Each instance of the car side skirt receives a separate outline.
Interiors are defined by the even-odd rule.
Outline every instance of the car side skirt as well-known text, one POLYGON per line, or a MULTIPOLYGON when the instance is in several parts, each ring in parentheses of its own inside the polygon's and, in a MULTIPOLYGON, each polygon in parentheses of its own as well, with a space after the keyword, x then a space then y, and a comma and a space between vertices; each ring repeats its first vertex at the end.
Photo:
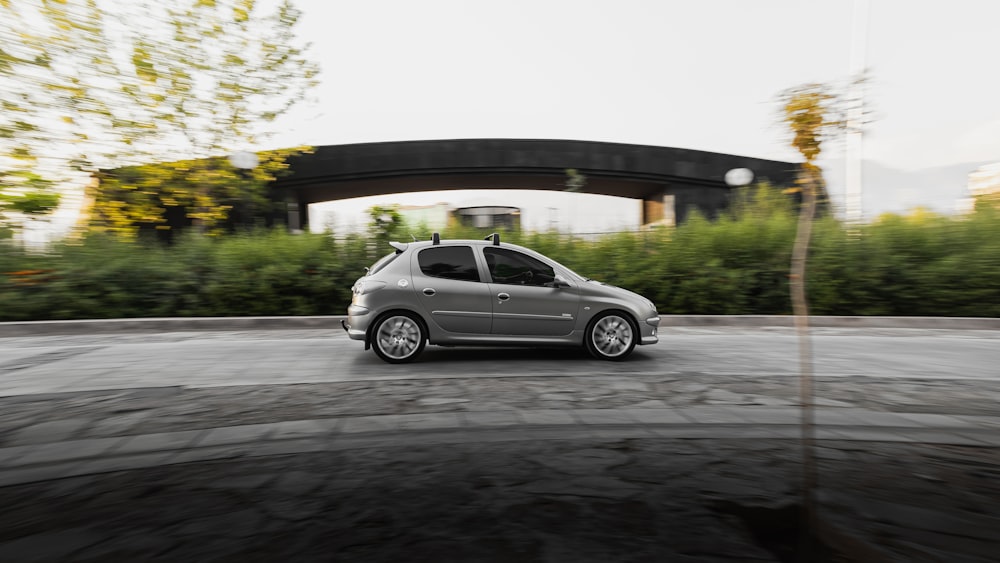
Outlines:
POLYGON ((569 334, 558 336, 510 336, 489 334, 483 335, 473 335, 450 333, 433 335, 429 340, 429 344, 450 346, 457 345, 490 346, 509 346, 532 345, 559 346, 583 346, 583 331, 574 331, 569 334))

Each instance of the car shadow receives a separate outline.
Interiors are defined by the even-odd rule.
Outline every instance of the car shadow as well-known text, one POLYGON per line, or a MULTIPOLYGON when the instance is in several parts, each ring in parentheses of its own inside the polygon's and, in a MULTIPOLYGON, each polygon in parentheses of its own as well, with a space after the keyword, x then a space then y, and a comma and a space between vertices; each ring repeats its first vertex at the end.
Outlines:
MULTIPOLYGON (((622 361, 605 361, 594 358, 581 348, 551 347, 449 347, 427 346, 418 358, 412 362, 400 366, 408 366, 412 369, 430 365, 457 367, 462 364, 474 366, 489 366, 489 371, 494 371, 497 367, 524 364, 533 364, 535 369, 558 366, 558 371, 565 371, 573 365, 586 366, 590 372, 597 366, 608 366, 608 371, 618 371, 627 366, 646 365, 656 360, 650 355, 637 348, 629 357, 622 361)), ((368 351, 359 360, 358 364, 377 366, 390 366, 368 351)))
POLYGON ((569 348, 510 347, 448 347, 428 346, 413 363, 489 362, 555 361, 560 362, 592 359, 585 351, 569 348))

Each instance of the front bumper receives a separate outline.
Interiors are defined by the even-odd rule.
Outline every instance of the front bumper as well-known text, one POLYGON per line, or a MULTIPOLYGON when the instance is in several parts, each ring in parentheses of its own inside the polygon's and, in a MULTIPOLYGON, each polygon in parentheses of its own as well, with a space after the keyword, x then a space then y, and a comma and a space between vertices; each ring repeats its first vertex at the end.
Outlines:
POLYGON ((659 316, 654 316, 649 318, 645 319, 645 326, 640 327, 640 333, 641 337, 640 342, 641 345, 654 344, 658 342, 658 326, 660 322, 659 316))

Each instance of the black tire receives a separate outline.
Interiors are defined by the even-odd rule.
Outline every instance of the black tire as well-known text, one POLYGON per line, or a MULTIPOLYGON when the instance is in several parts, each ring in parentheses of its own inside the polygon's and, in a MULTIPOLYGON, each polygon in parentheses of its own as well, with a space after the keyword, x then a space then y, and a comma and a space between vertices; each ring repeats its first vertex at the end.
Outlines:
POLYGON ((427 335, 423 324, 417 316, 411 313, 402 311, 388 313, 380 318, 373 327, 371 333, 371 344, 377 356, 388 363, 398 364, 410 362, 420 354, 426 345, 427 335))
POLYGON ((628 314, 620 311, 606 311, 595 316, 588 325, 585 335, 585 345, 588 352, 597 359, 612 361, 621 361, 628 357, 635 348, 639 333, 635 323, 628 314))

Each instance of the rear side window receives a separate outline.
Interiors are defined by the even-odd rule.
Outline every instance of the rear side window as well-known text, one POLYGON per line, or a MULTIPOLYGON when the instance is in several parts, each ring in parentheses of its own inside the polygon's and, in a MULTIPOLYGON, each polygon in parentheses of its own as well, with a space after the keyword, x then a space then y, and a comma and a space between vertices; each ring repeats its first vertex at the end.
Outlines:
POLYGON ((422 273, 428 276, 449 279, 467 281, 480 281, 478 270, 471 247, 465 246, 450 246, 425 249, 418 254, 418 262, 422 273))

